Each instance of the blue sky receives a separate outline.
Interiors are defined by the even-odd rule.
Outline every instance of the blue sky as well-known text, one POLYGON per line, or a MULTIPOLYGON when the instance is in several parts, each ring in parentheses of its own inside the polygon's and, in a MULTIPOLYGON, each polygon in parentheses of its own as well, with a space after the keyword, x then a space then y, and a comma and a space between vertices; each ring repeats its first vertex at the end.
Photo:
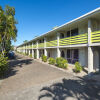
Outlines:
POLYGON ((58 26, 63 24, 82 15, 86 13, 99 7, 100 7, 100 0, 0 0, 0 4, 4 9, 5 5, 9 5, 15 7, 16 12, 16 16, 15 16, 18 21, 17 30, 18 28, 18 33, 17 42, 12 44, 16 45, 22 44, 24 40, 30 40, 34 38, 36 36, 38 36, 42 34, 51 30, 54 26, 58 26))

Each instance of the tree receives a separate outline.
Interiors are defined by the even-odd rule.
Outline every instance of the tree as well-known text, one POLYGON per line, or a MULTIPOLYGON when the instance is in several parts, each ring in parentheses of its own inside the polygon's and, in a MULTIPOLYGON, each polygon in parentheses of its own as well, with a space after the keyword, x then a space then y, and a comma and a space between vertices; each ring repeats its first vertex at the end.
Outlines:
POLYGON ((8 48, 6 48, 8 44, 11 45, 11 40, 17 41, 16 40, 17 34, 17 30, 16 26, 17 22, 15 19, 15 8, 13 7, 11 7, 7 5, 5 8, 5 9, 4 11, 0 5, 0 42, 1 46, 0 44, 1 50, 2 52, 6 50, 8 48))
POLYGON ((24 40, 23 43, 27 43, 28 41, 29 40, 24 40))

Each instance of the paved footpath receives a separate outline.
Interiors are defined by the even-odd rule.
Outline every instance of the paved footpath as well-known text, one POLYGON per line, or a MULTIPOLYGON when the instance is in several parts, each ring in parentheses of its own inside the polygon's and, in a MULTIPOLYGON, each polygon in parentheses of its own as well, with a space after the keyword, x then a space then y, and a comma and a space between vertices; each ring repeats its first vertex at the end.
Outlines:
POLYGON ((100 100, 100 85, 96 82, 92 80, 88 80, 85 78, 73 76, 72 74, 64 72, 60 70, 54 68, 48 65, 44 64, 42 64, 34 60, 27 57, 22 56, 18 54, 17 55, 16 59, 10 61, 10 66, 9 70, 5 76, 5 77, 0 83, 0 100, 100 100))

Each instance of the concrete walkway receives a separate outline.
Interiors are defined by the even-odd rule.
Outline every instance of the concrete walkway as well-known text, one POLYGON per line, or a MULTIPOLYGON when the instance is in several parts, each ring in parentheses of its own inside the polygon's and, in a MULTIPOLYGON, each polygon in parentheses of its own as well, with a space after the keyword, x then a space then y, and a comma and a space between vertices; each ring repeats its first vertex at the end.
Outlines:
POLYGON ((11 60, 9 70, 2 81, 0 85, 0 100, 100 100, 100 87, 95 81, 84 79, 86 78, 76 77, 71 74, 67 73, 66 73, 60 70, 53 68, 48 65, 42 64, 31 59, 30 58, 19 55, 16 56, 18 57, 15 60, 11 60))

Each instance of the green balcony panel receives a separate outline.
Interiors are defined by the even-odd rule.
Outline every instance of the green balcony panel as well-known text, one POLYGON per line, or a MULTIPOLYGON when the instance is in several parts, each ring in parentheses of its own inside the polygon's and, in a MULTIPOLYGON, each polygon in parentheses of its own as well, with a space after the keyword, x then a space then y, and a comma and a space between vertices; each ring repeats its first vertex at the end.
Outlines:
POLYGON ((57 46, 57 40, 52 41, 46 42, 46 47, 53 47, 57 46))
POLYGON ((100 31, 93 31, 95 32, 91 32, 91 42, 94 43, 99 43, 100 41, 100 31))
POLYGON ((40 48, 44 48, 44 43, 39 43, 38 46, 40 48))
POLYGON ((62 46, 69 45, 82 44, 86 44, 88 41, 87 33, 83 33, 85 34, 81 34, 74 36, 69 37, 61 39, 60 38, 59 45, 62 46))

